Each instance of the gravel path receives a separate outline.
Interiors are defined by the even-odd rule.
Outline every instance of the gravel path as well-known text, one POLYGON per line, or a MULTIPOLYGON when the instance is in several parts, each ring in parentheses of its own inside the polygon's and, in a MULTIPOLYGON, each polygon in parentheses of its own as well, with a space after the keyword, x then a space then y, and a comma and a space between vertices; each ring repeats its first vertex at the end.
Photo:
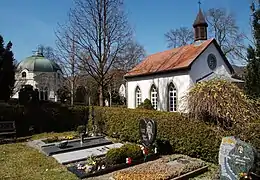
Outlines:
MULTIPOLYGON (((170 164, 166 164, 167 158, 164 157, 159 159, 141 164, 124 169, 112 172, 112 173, 107 174, 100 176, 88 178, 84 179, 87 180, 114 180, 113 176, 115 175, 115 176, 121 180, 128 179, 126 180, 135 179, 141 179, 139 180, 148 179, 157 179, 160 177, 163 179, 169 177, 171 177, 180 173, 181 172, 186 171, 191 168, 197 167, 201 167, 200 160, 188 163, 191 165, 186 165, 174 164, 168 165, 170 164)), ((206 176, 203 180, 204 180, 208 179, 207 178, 206 176)))
POLYGON ((114 180, 114 178, 112 178, 113 174, 114 173, 118 171, 114 171, 114 172, 107 174, 99 176, 87 178, 83 180, 114 180))

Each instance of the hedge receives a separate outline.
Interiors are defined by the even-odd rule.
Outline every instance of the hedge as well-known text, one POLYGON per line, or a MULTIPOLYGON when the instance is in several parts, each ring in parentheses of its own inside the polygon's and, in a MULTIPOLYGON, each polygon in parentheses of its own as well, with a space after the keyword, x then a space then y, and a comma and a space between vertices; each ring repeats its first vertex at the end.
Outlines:
MULTIPOLYGON (((242 130, 226 131, 222 130, 216 126, 207 124, 202 121, 193 119, 189 119, 178 113, 174 113, 137 109, 102 107, 94 107, 95 111, 95 119, 97 120, 98 130, 103 132, 110 137, 121 139, 121 140, 136 143, 140 143, 139 126, 139 120, 142 118, 150 118, 157 121, 157 142, 163 142, 170 145, 166 150, 170 152, 184 154, 193 157, 200 158, 209 162, 217 163, 220 143, 223 136, 236 135, 247 141, 252 142, 254 146, 260 149, 260 125, 259 121, 249 125, 241 131, 242 130)), ((19 135, 26 135, 29 126, 34 125, 35 133, 42 132, 56 132, 76 130, 78 126, 84 124, 85 113, 88 112, 88 107, 81 106, 69 107, 58 105, 43 104, 39 109, 26 109, 21 106, 8 106, 4 108, 0 108, 0 116, 2 120, 15 120, 17 125, 19 135)))
POLYGON ((233 133, 230 133, 218 130, 216 127, 207 125, 203 122, 195 120, 191 120, 186 118, 178 113, 163 112, 135 109, 112 108, 100 107, 96 107, 96 111, 98 111, 99 117, 99 121, 103 121, 105 124, 106 134, 111 137, 118 138, 124 141, 127 141, 139 143, 140 142, 139 129, 139 119, 144 118, 151 118, 157 121, 158 130, 157 133, 157 140, 169 142, 171 145, 174 153, 179 153, 203 159, 210 162, 217 162, 218 156, 219 147, 221 142, 221 138, 226 135, 230 135, 233 133))
POLYGON ((0 121, 15 121, 16 125, 17 132, 17 136, 23 136, 30 135, 31 133, 54 132, 59 132, 76 130, 79 125, 84 125, 85 117, 88 117, 88 111, 89 113, 88 107, 81 106, 77 107, 71 107, 63 106, 59 104, 49 103, 45 103, 40 105, 37 107, 26 107, 17 105, 7 106, 1 106, 0 111, 0 121), (33 127, 33 132, 29 132, 30 127, 33 127))

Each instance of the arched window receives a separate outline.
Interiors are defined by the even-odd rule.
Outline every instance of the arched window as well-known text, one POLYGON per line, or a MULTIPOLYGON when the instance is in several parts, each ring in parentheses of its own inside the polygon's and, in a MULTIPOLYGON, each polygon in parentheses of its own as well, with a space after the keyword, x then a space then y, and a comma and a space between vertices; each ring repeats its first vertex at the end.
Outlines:
POLYGON ((171 112, 176 112, 177 110, 177 92, 176 88, 173 84, 172 82, 168 87, 168 104, 169 102, 168 106, 168 110, 171 112))
POLYGON ((156 109, 157 111, 158 99, 158 95, 157 88, 153 85, 152 84, 151 91, 151 103, 155 110, 156 109))
POLYGON ((44 100, 48 100, 48 88, 46 86, 44 94, 44 100))
POLYGON ((39 98, 40 100, 44 100, 44 93, 43 88, 40 88, 39 98))
POLYGON ((138 107, 141 103, 142 102, 141 91, 139 87, 137 85, 135 93, 136 101, 136 107, 138 107))
POLYGON ((40 88, 39 97, 40 100, 48 100, 49 95, 48 88, 46 87, 44 88, 40 88))
POLYGON ((26 78, 26 72, 22 72, 22 78, 26 78))

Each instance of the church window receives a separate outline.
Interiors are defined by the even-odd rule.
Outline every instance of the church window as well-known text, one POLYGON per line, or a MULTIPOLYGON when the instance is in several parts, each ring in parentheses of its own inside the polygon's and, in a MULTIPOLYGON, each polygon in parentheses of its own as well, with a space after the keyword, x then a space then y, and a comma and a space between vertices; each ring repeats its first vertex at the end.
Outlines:
POLYGON ((141 103, 142 100, 141 95, 141 91, 139 87, 137 86, 136 90, 135 94, 136 92, 136 107, 138 107, 141 103))
POLYGON ((157 111, 158 101, 158 93, 156 87, 153 85, 151 88, 151 103, 155 110, 156 109, 157 111))
POLYGON ((168 104, 169 102, 168 107, 170 109, 167 109, 171 112, 176 112, 177 110, 177 92, 176 87, 172 84, 174 83, 171 83, 168 88, 168 104))
POLYGON ((44 96, 44 100, 48 100, 48 88, 45 88, 44 96))
POLYGON ((22 72, 22 78, 26 78, 26 72, 22 72))
POLYGON ((46 86, 45 88, 41 88, 39 94, 39 99, 42 100, 48 100, 48 94, 49 96, 48 89, 46 86))
POLYGON ((44 92, 41 88, 40 92, 39 97, 40 100, 44 100, 44 92))
POLYGON ((206 36, 205 31, 205 27, 200 27, 200 32, 201 38, 205 38, 206 36))
POLYGON ((199 38, 199 28, 197 26, 195 29, 195 39, 199 38))

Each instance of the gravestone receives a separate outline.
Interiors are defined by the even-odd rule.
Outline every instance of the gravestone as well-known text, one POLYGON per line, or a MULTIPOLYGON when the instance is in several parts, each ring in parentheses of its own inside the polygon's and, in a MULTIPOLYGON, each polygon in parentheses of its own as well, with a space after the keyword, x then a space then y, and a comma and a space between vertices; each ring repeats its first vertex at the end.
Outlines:
POLYGON ((156 121, 155 121, 151 119, 141 119, 140 121, 139 128, 140 132, 140 136, 142 144, 146 147, 150 147, 152 145, 156 138, 157 128, 157 126, 156 121))
POLYGON ((240 174, 242 173, 246 173, 247 174, 254 169, 255 165, 256 157, 256 153, 253 147, 247 143, 239 139, 232 136, 230 137, 224 137, 220 146, 219 157, 219 163, 221 167, 220 174, 220 179, 223 180, 236 180, 240 178, 240 174))

